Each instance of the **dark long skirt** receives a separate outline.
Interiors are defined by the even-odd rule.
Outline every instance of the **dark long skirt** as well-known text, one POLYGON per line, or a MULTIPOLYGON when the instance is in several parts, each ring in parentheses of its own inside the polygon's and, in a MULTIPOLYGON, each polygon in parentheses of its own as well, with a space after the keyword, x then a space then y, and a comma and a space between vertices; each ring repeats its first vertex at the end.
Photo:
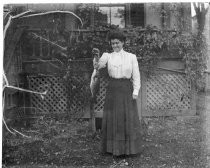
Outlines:
POLYGON ((141 152, 141 144, 140 123, 138 115, 136 100, 133 99, 132 96, 133 89, 131 81, 127 79, 111 79, 107 88, 104 110, 102 126, 102 151, 105 153, 111 153, 116 156, 123 155, 137 154, 141 152))

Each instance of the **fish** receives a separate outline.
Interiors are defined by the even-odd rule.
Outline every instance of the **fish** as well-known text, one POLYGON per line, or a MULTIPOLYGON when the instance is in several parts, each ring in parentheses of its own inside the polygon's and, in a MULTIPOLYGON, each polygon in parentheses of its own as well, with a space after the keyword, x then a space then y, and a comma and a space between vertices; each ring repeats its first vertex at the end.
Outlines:
POLYGON ((99 61, 100 57, 100 53, 99 49, 95 48, 94 47, 92 51, 93 61, 93 65, 94 69, 91 76, 90 88, 92 97, 92 99, 96 99, 96 95, 98 94, 100 87, 100 78, 98 66, 99 61))

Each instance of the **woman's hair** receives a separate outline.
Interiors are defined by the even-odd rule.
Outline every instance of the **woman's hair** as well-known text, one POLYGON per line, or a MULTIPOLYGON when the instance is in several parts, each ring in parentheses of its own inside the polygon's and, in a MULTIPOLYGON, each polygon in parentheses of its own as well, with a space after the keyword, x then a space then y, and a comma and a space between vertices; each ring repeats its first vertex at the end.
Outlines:
POLYGON ((111 31, 110 32, 108 37, 109 41, 110 41, 114 39, 117 39, 121 41, 121 42, 125 42, 126 38, 122 31, 118 30, 113 30, 111 31))

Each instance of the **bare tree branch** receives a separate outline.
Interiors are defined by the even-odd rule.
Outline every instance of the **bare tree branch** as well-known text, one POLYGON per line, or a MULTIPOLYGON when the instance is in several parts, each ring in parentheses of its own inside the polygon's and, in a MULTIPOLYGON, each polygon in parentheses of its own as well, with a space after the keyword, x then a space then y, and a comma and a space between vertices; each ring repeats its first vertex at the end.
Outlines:
POLYGON ((31 137, 24 134, 20 132, 15 129, 12 128, 12 130, 24 137, 28 138, 32 138, 31 137))
POLYGON ((194 9, 197 15, 199 12, 199 11, 198 7, 197 7, 195 2, 193 2, 194 9))
POLYGON ((205 17, 209 9, 209 4, 205 11, 205 17))

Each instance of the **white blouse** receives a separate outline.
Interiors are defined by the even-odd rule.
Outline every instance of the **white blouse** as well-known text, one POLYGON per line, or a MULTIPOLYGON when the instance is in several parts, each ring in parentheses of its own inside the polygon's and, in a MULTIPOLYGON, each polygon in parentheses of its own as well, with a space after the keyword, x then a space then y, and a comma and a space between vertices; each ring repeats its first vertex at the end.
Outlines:
POLYGON ((122 49, 120 52, 104 53, 99 60, 99 69, 102 68, 106 67, 106 64, 108 68, 108 72, 110 77, 119 79, 120 78, 132 78, 133 84, 133 89, 134 87, 133 93, 134 95, 138 95, 140 87, 140 75, 138 63, 136 56, 136 55, 127 52, 122 49))

